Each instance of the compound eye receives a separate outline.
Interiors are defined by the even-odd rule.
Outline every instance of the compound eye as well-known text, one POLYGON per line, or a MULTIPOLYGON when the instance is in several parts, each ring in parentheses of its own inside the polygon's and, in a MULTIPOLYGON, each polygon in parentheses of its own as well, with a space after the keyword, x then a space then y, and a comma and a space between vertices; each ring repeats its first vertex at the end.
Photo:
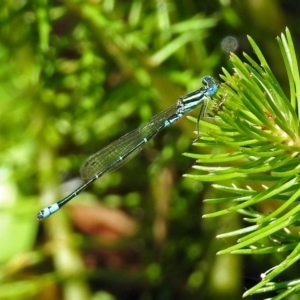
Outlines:
POLYGON ((209 88, 209 94, 212 95, 213 95, 217 92, 218 86, 215 84, 209 88))

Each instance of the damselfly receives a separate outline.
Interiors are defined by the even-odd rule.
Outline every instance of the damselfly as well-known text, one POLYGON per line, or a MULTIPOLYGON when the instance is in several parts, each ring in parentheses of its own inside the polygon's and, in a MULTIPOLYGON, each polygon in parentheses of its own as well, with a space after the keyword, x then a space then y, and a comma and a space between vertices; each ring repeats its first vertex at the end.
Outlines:
POLYGON ((88 180, 87 181, 66 197, 56 203, 49 206, 41 210, 37 215, 37 219, 40 220, 48 217, 57 211, 97 179, 104 175, 105 173, 112 172, 126 163, 141 151, 145 144, 159 132, 176 121, 199 105, 202 104, 199 116, 199 119, 205 115, 208 101, 217 91, 218 85, 214 78, 210 76, 206 76, 202 78, 203 87, 180 98, 175 105, 151 118, 149 122, 139 128, 128 133, 90 157, 84 162, 80 169, 81 178, 88 180))

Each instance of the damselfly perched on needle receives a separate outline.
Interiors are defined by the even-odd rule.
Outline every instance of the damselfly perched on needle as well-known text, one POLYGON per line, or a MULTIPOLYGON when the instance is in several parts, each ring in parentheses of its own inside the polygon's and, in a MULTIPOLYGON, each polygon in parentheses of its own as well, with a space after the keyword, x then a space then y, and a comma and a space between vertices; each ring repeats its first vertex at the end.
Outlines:
POLYGON ((70 194, 61 200, 41 210, 37 215, 37 219, 41 220, 48 217, 57 211, 95 181, 106 173, 114 171, 126 163, 140 152, 146 143, 162 130, 166 127, 176 122, 183 116, 201 104, 199 119, 205 115, 208 102, 212 96, 216 94, 218 87, 217 81, 212 76, 203 76, 202 81, 204 86, 178 99, 176 104, 152 117, 148 123, 128 133, 88 158, 83 164, 80 169, 81 177, 87 181, 70 194))

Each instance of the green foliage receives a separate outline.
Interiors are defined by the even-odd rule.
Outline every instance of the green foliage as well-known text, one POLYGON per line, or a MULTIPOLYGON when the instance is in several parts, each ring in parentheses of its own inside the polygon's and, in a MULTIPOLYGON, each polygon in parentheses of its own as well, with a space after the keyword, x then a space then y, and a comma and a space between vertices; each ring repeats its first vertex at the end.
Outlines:
MULTIPOLYGON (((138 290, 141 299, 154 298, 156 289, 172 298, 175 294, 198 295, 203 282, 203 271, 196 263, 205 253, 201 246, 199 219, 199 209, 194 209, 199 203, 198 193, 191 181, 182 182, 181 175, 190 165, 180 154, 190 146, 192 124, 180 122, 156 138, 154 147, 149 146, 142 154, 123 168, 102 178, 56 215, 42 223, 36 221, 35 214, 46 205, 57 201, 80 185, 79 168, 86 158, 111 142, 147 121, 156 113, 174 104, 179 97, 200 85, 199 78, 210 73, 220 60, 217 53, 210 54, 205 43, 211 29, 217 24, 217 17, 197 12, 193 2, 172 3, 136 0, 127 2, 107 1, 6 1, 0 3, 1 40, 0 45, 0 89, 1 103, 0 118, 1 136, 1 203, 0 263, 3 287, 0 291, 0 299, 33 299, 45 297, 71 299, 90 299, 98 294, 103 298, 106 290, 113 297, 133 299, 138 290), (89 208, 96 213, 93 218, 85 212, 89 208), (179 279, 185 286, 183 290, 177 290, 179 279), (85 262, 92 256, 92 267, 85 262), (72 209, 81 209, 77 217, 72 209), (134 223, 135 232, 128 229, 134 223), (85 228, 93 220, 93 227, 85 228), (63 184, 72 177, 77 179, 63 184)), ((202 190, 201 184, 196 188, 202 190)))
MULTIPOLYGON (((0 145, 0 214, 0 274, 0 299, 190 299, 222 299, 231 300, 240 299, 249 270, 257 271, 258 263, 246 268, 240 255, 214 255, 220 248, 235 244, 234 237, 216 240, 215 235, 221 232, 233 231, 241 227, 239 214, 224 214, 219 218, 200 218, 204 214, 225 209, 229 198, 235 199, 236 193, 240 192, 239 200, 245 202, 254 194, 266 174, 261 172, 255 183, 251 181, 252 190, 244 187, 234 175, 249 176, 238 168, 233 173, 215 174, 209 178, 230 178, 214 193, 208 184, 182 177, 193 162, 180 154, 190 151, 196 125, 184 118, 160 134, 133 160, 122 168, 98 180, 57 214, 41 223, 35 219, 36 212, 49 203, 55 202, 82 184, 78 170, 87 157, 133 129, 148 121, 152 116, 174 104, 179 97, 198 87, 201 76, 209 74, 216 77, 221 65, 228 66, 228 49, 235 40, 235 51, 247 51, 246 32, 259 42, 279 81, 284 80, 283 64, 278 63, 276 48, 272 46, 273 35, 283 29, 283 21, 294 15, 295 34, 299 27, 298 9, 289 10, 277 1, 225 1, 178 1, 174 0, 162 1, 67 0, 59 1, 35 0, 2 0, 0 4, 0 145), (270 22, 265 22, 265 11, 270 12, 270 22), (201 202, 204 197, 216 199, 207 203, 201 202), (236 184, 233 189, 227 181, 236 184)), ((221 89, 224 110, 216 122, 202 121, 206 150, 211 167, 227 167, 227 163, 239 164, 247 161, 253 150, 248 138, 238 142, 228 128, 242 122, 244 135, 250 134, 265 140, 269 137, 269 128, 296 137, 292 120, 286 126, 283 118, 279 119, 280 128, 267 113, 260 113, 260 102, 256 100, 249 111, 234 90, 224 85, 221 89), (218 147, 214 136, 207 136, 218 132, 220 126, 226 129, 220 136, 236 149, 230 154, 218 147), (240 106, 239 120, 244 112, 254 125, 251 131, 248 122, 237 121, 229 114, 240 106), (211 162, 220 151, 217 162, 211 162)), ((281 106, 279 111, 297 111, 297 89, 292 88, 290 94, 292 110, 281 106)), ((286 243, 279 248, 281 252, 268 256, 271 262, 278 260, 283 250, 293 250, 294 243, 286 243)), ((247 207, 237 210, 250 218, 258 218, 263 215, 247 207)), ((273 232, 272 239, 285 240, 286 235, 293 240, 289 233, 273 232)), ((260 155, 268 157, 270 146, 260 150, 260 155)), ((244 87, 237 77, 232 83, 234 87, 244 87)), ((284 136, 279 137, 275 134, 271 137, 283 145, 284 136)), ((292 81, 297 70, 291 69, 288 76, 292 81)), ((286 59, 288 65, 295 67, 292 56, 286 59)), ((284 155, 285 148, 281 148, 272 155, 284 155)), ((287 199, 288 193, 278 196, 281 201, 287 199)), ((272 251, 272 248, 261 248, 262 252, 272 251)), ((266 101, 269 110, 273 112, 273 106, 266 101)), ((273 92, 278 99, 279 88, 273 92)), ((235 251, 250 251, 244 247, 235 251)), ((270 183, 264 180, 264 185, 268 187, 270 183)))
POLYGON ((271 299, 282 299, 300 290, 300 284, 295 280, 278 283, 270 281, 297 262, 300 258, 300 236, 292 232, 299 226, 300 209, 299 200, 300 194, 299 141, 300 83, 298 66, 295 51, 290 32, 286 28, 286 32, 277 39, 286 68, 289 82, 289 97, 276 79, 257 44, 249 37, 249 41, 258 59, 258 63, 248 55, 244 54, 245 62, 241 61, 235 54, 231 54, 231 60, 234 70, 233 76, 226 69, 221 77, 225 81, 221 88, 222 101, 216 122, 201 121, 200 126, 202 130, 200 139, 194 145, 200 147, 211 147, 215 149, 212 154, 185 154, 197 159, 196 174, 186 176, 197 180, 220 183, 214 185, 217 194, 222 196, 205 200, 207 202, 224 208, 215 212, 206 214, 205 219, 228 214, 234 212, 241 214, 249 225, 245 228, 218 235, 219 238, 242 236, 238 239, 237 244, 219 252, 219 254, 231 253, 242 254, 263 254, 289 252, 287 256, 282 258, 282 262, 272 269, 264 274, 262 281, 254 287, 245 292, 244 296, 270 291, 277 291, 278 295, 271 299), (259 211, 262 201, 270 200, 280 203, 275 206, 271 212, 263 213, 259 211), (226 153, 217 153, 220 148, 227 149, 226 153), (229 182, 234 182, 230 185, 224 183, 229 182))

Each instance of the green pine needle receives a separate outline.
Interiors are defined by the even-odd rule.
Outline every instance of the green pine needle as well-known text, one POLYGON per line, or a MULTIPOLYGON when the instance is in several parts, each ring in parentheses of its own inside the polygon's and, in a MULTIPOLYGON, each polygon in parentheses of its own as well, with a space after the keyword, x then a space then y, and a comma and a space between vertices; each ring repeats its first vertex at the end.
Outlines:
POLYGON ((299 225, 300 213, 300 157, 299 121, 300 107, 299 103, 300 95, 300 79, 295 50, 290 33, 288 29, 277 40, 286 69, 289 86, 288 95, 280 85, 269 66, 257 44, 249 36, 248 39, 257 57, 259 63, 245 53, 243 61, 233 53, 230 58, 233 65, 233 74, 224 69, 221 77, 224 82, 221 86, 219 94, 222 98, 222 103, 218 109, 218 116, 214 121, 208 120, 200 120, 200 137, 193 145, 197 147, 208 147, 212 149, 212 153, 205 154, 185 153, 186 156, 196 159, 195 172, 184 176, 202 181, 219 183, 214 185, 216 197, 204 201, 216 204, 225 208, 215 212, 204 215, 205 219, 232 213, 240 213, 249 224, 246 228, 217 236, 223 238, 240 235, 237 244, 221 251, 217 254, 233 253, 246 254, 265 254, 282 252, 286 251, 288 255, 280 265, 265 273, 261 282, 246 292, 243 296, 270 291, 277 291, 276 299, 281 299, 292 292, 298 292, 300 288, 300 282, 296 281, 285 283, 275 284, 270 281, 300 259, 300 238, 289 231, 288 227, 299 225), (275 207, 271 214, 265 215, 255 210, 255 205, 267 200, 277 200, 280 205, 275 207))

